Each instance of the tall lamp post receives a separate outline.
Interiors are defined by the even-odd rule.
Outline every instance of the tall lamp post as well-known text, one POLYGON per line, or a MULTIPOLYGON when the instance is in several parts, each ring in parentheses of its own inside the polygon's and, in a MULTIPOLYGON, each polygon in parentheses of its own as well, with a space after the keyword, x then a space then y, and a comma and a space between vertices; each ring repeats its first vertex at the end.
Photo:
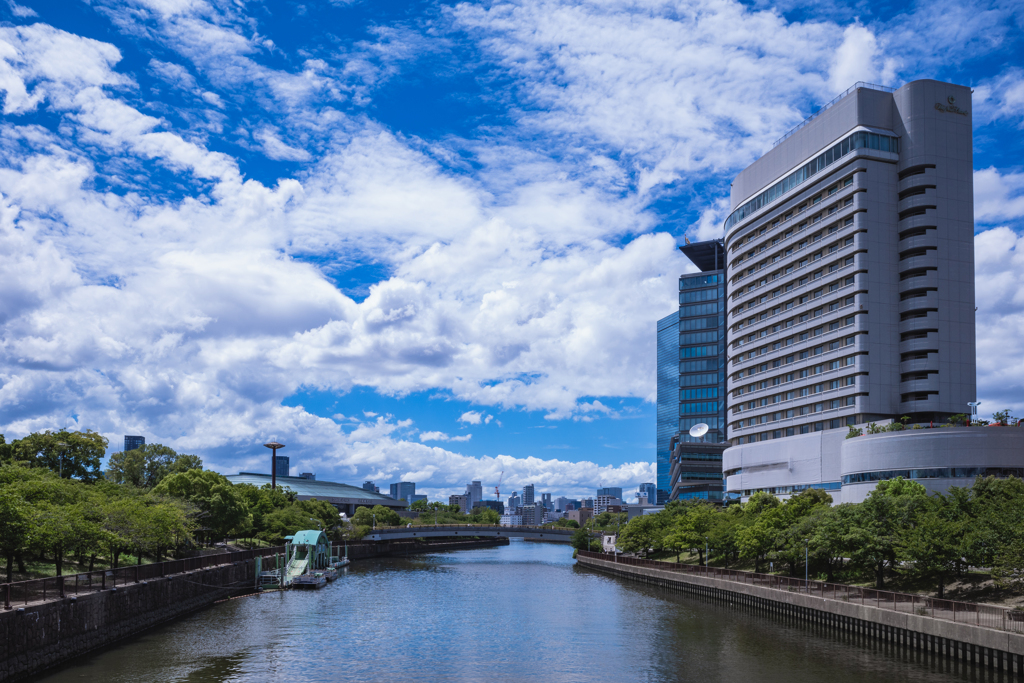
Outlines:
POLYGON ((971 422, 977 421, 978 407, 981 403, 979 400, 974 402, 969 402, 968 404, 971 409, 971 422))
POLYGON ((809 539, 804 539, 805 547, 805 592, 809 594, 809 566, 808 562, 809 552, 809 539))
POLYGON ((275 441, 263 444, 266 447, 272 449, 272 461, 271 465, 272 481, 272 490, 276 490, 276 450, 285 447, 285 445, 275 441))

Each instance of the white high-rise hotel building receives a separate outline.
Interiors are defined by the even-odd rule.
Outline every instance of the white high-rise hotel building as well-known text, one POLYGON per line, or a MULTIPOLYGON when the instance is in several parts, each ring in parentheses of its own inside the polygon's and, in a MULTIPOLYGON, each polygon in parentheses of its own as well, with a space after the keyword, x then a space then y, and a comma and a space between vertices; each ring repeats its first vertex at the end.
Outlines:
POLYGON ((898 471, 938 489, 970 482, 955 472, 971 458, 931 443, 916 461, 903 431, 904 443, 894 450, 866 444, 885 442, 875 437, 846 440, 847 427, 909 415, 914 422, 943 422, 951 414, 969 412, 968 402, 976 400, 974 248, 971 89, 934 81, 915 81, 896 90, 859 84, 795 130, 735 178, 731 194, 732 211, 726 222, 727 278, 727 438, 732 444, 723 457, 727 491, 744 498, 759 489, 786 495, 809 487, 832 489, 834 499, 860 500, 877 480, 898 471))

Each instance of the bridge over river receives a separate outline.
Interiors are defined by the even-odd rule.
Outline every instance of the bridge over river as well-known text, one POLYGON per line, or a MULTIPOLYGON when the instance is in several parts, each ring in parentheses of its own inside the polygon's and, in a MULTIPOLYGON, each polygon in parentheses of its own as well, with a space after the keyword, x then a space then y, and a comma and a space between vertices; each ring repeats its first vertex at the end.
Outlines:
POLYGON ((499 526, 477 525, 420 525, 374 529, 362 538, 366 541, 381 541, 416 538, 457 537, 488 537, 521 538, 529 540, 540 540, 554 542, 569 543, 576 529, 555 528, 534 526, 499 526))

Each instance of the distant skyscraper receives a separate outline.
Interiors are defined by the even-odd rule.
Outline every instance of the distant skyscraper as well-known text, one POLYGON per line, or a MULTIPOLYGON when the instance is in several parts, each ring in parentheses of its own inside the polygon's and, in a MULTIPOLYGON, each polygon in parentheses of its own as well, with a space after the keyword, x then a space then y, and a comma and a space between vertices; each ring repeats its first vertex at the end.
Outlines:
POLYGON ((411 503, 412 501, 412 496, 415 495, 415 488, 416 484, 413 482, 399 482, 390 484, 390 496, 396 500, 405 500, 411 503))
POLYGON ((646 494, 648 503, 653 504, 658 504, 657 488, 655 484, 651 483, 641 483, 638 488, 638 494, 646 494))
POLYGON ((290 460, 288 456, 277 455, 275 459, 275 475, 279 477, 285 476, 283 477, 289 476, 290 468, 290 460))
POLYGON ((124 435, 124 447, 123 449, 125 452, 137 449, 145 445, 146 441, 144 436, 138 436, 124 435))
POLYGON ((483 490, 481 481, 475 480, 466 486, 466 494, 471 498, 471 508, 477 502, 483 500, 483 490))
POLYGON ((517 492, 513 492, 508 501, 508 509, 514 512, 517 508, 521 506, 522 502, 521 498, 517 492))
POLYGON ((549 510, 553 510, 554 508, 552 501, 552 493, 541 493, 541 502, 545 509, 549 510))
POLYGON ((524 506, 533 504, 535 499, 535 487, 532 483, 528 485, 524 485, 523 489, 522 504, 524 506))
POLYGON ((362 486, 362 489, 370 492, 374 492, 376 488, 373 481, 369 480, 365 480, 362 486))
POLYGON ((597 489, 596 496, 608 496, 620 499, 622 499, 622 487, 605 487, 597 489))

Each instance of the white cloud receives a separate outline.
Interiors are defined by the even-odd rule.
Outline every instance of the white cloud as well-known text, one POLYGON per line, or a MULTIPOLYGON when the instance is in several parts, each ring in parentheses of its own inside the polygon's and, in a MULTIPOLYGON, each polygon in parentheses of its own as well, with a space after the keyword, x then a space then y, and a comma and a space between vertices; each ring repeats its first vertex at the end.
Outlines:
POLYGON ((254 137, 261 142, 264 153, 270 158, 277 160, 300 161, 308 161, 312 156, 305 150, 289 146, 279 138, 275 131, 268 128, 264 128, 254 133, 254 137))
POLYGON ((995 78, 982 83, 976 88, 972 98, 974 103, 975 112, 975 121, 985 123, 1001 119, 1017 120, 1020 126, 1024 121, 1024 69, 1017 67, 1012 67, 995 78))
POLYGON ((473 434, 469 434, 453 437, 443 432, 437 431, 421 432, 419 438, 421 442, 432 441, 442 441, 463 442, 471 440, 473 434))
POLYGON ((477 411, 466 411, 458 419, 458 421, 470 424, 478 425, 482 424, 485 418, 483 414, 477 411))
POLYGON ((989 224, 1010 219, 1024 218, 1024 173, 1001 173, 997 168, 990 168, 974 171, 975 201, 975 217, 978 222, 989 224))
MULTIPOLYGON (((997 227, 978 234, 975 240, 977 335, 978 399, 983 401, 982 416, 1009 407, 1015 416, 1024 416, 1024 237, 1006 227, 997 227)), ((1022 210, 1017 217, 1024 217, 1022 210)))
POLYGON ((875 83, 881 80, 877 62, 878 52, 878 44, 875 36, 871 30, 859 24, 854 24, 845 29, 842 43, 836 50, 831 68, 829 81, 833 91, 837 93, 842 92, 858 81, 875 83))

